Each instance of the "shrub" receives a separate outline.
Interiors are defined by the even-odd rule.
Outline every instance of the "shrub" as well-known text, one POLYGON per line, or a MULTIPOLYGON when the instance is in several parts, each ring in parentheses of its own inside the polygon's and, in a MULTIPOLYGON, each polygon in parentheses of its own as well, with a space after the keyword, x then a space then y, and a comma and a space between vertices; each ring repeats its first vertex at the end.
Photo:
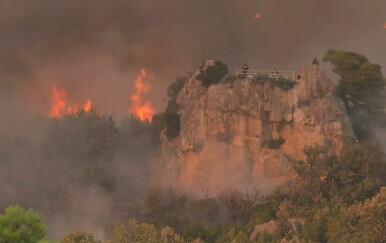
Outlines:
POLYGON ((174 232, 173 228, 166 226, 161 229, 161 239, 162 243, 181 243, 182 241, 181 236, 178 234, 174 232))
POLYGON ((73 233, 69 233, 63 236, 61 243, 97 243, 101 242, 101 241, 97 239, 91 234, 84 232, 77 232, 73 233))
POLYGON ((185 230, 183 234, 184 239, 188 241, 189 242, 193 241, 197 239, 200 239, 206 242, 214 242, 214 238, 213 234, 209 228, 205 226, 198 224, 193 224, 188 227, 185 230))
POLYGON ((111 116, 101 115, 93 108, 89 113, 82 110, 75 114, 70 114, 65 116, 61 119, 56 119, 51 121, 50 134, 53 140, 50 145, 59 152, 63 153, 63 156, 67 156, 71 155, 73 156, 82 154, 82 156, 94 159, 89 161, 94 161, 98 158, 105 158, 113 155, 114 151, 118 148, 121 143, 121 138, 117 127, 111 116))
POLYGON ((175 100, 174 102, 170 102, 167 107, 163 116, 163 124, 164 122, 165 133, 166 137, 170 140, 174 138, 179 137, 178 136, 180 132, 180 126, 181 122, 180 119, 180 115, 178 114, 179 106, 175 100))
POLYGON ((136 220, 132 218, 129 222, 128 226, 130 233, 131 236, 134 242, 140 242, 147 243, 158 242, 158 234, 156 229, 154 225, 149 224, 145 223, 140 223, 136 220))
POLYGON ((184 86, 187 80, 187 76, 183 76, 176 79, 176 81, 171 84, 168 88, 167 94, 168 96, 168 104, 164 112, 158 115, 153 118, 153 122, 159 132, 164 131, 166 137, 170 140, 174 139, 174 138, 178 137, 180 130, 180 117, 178 113, 179 107, 177 100, 178 95, 181 90, 184 86))
POLYGON ((362 204, 358 208, 360 219, 361 224, 364 228, 364 232, 367 237, 374 240, 376 242, 386 242, 386 187, 383 187, 377 195, 372 198, 367 200, 362 204))
POLYGON ((184 86, 187 80, 187 76, 180 76, 182 77, 178 77, 175 82, 174 82, 168 87, 167 94, 169 101, 172 100, 176 100, 179 93, 184 86))
POLYGON ((310 104, 310 100, 299 100, 297 105, 301 107, 302 106, 308 106, 310 104))
POLYGON ((171 189, 168 190, 159 188, 152 188, 148 190, 145 196, 143 205, 141 209, 137 210, 140 214, 140 219, 148 223, 154 224, 156 227, 169 226, 178 231, 184 226, 186 221, 185 217, 182 213, 186 208, 186 204, 187 198, 183 195, 178 194, 178 193, 171 189))
POLYGON ((263 143, 263 147, 266 147, 270 149, 278 149, 285 143, 285 139, 281 138, 277 139, 273 139, 266 141, 263 143))
POLYGON ((263 232, 262 233, 258 233, 255 238, 254 242, 261 243, 271 242, 272 243, 277 243, 282 242, 279 236, 277 235, 270 235, 269 233, 263 232))
POLYGON ((189 207, 191 219, 195 222, 210 225, 214 224, 217 220, 219 216, 220 210, 220 208, 216 200, 211 198, 203 198, 205 199, 196 200, 190 203, 189 207))
POLYGON ((215 84, 219 83, 224 76, 228 73, 228 68, 225 64, 220 61, 216 61, 215 60, 214 65, 206 67, 203 64, 200 69, 200 74, 196 78, 202 82, 203 86, 208 87, 214 84, 215 84))
POLYGON ((264 83, 272 80, 274 79, 270 76, 266 74, 258 74, 254 76, 252 80, 255 83, 260 84, 264 84, 264 83))
POLYGON ((282 77, 279 76, 279 77, 271 81, 271 88, 279 87, 281 89, 287 91, 287 90, 291 90, 298 82, 282 77))
POLYGON ((230 74, 228 75, 227 76, 225 80, 225 83, 228 83, 233 84, 238 78, 238 76, 230 74))
POLYGON ((265 74, 258 74, 251 80, 254 82, 258 84, 263 84, 266 82, 270 82, 271 88, 279 87, 281 89, 287 91, 292 89, 298 82, 281 76, 277 77, 275 77, 265 74))

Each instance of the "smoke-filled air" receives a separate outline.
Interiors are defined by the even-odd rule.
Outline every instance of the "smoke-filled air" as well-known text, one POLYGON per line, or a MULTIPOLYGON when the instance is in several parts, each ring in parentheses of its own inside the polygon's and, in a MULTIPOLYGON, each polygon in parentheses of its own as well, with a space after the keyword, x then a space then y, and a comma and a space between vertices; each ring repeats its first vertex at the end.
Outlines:
POLYGON ((41 242, 86 243, 116 243, 139 242, 165 243, 324 242, 386 242, 386 81, 383 71, 386 64, 386 2, 382 0, 286 0, 114 0, 65 0, 0 0, 0 243, 34 243, 41 242))

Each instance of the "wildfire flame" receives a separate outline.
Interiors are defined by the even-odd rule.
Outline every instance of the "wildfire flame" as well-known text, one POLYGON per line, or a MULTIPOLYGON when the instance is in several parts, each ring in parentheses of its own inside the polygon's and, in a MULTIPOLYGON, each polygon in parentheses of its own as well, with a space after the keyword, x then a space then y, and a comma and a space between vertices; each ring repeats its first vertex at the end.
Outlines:
POLYGON ((255 20, 256 19, 258 19, 262 17, 261 14, 257 13, 254 15, 255 20))
POLYGON ((53 87, 53 91, 52 96, 53 102, 50 113, 49 113, 48 117, 55 118, 60 118, 64 116, 66 114, 73 114, 78 112, 81 110, 88 112, 91 110, 92 106, 92 102, 91 100, 87 100, 85 104, 81 106, 77 105, 79 104, 70 105, 68 101, 68 94, 66 90, 58 88, 58 87, 59 86, 55 85, 53 87))
POLYGON ((92 105, 93 105, 91 100, 87 100, 85 104, 83 106, 83 110, 87 112, 88 112, 92 109, 92 105))
POLYGON ((49 112, 49 117, 60 117, 62 116, 67 104, 67 100, 68 96, 66 91, 64 90, 59 90, 57 86, 55 84, 53 87, 53 104, 51 110, 50 114, 49 112))
POLYGON ((135 83, 136 92, 135 94, 131 96, 132 105, 130 111, 136 115, 141 121, 151 121, 155 112, 150 102, 144 102, 143 99, 143 95, 149 91, 151 87, 151 86, 143 82, 148 77, 148 73, 145 69, 141 69, 140 73, 137 77, 135 83))
POLYGON ((382 26, 381 27, 381 28, 386 29, 386 23, 382 26))

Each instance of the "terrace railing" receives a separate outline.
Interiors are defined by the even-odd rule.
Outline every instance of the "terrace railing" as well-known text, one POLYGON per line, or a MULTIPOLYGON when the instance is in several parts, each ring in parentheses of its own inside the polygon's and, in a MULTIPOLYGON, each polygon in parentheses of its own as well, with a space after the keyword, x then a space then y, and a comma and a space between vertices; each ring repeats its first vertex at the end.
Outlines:
POLYGON ((283 77, 291 80, 295 80, 295 72, 293 71, 273 71, 251 70, 245 70, 247 71, 241 70, 236 70, 236 75, 238 78, 247 79, 251 79, 257 76, 261 75, 265 75, 271 77, 283 77))

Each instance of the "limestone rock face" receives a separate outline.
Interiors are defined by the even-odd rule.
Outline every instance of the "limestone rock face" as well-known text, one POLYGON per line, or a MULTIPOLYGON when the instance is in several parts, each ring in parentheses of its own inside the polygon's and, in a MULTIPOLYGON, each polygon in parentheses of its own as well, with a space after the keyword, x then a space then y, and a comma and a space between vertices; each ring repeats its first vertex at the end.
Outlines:
POLYGON ((304 159, 303 146, 315 144, 326 145, 330 154, 339 154, 346 140, 354 139, 352 128, 342 103, 334 94, 334 84, 315 65, 304 65, 296 75, 298 83, 290 91, 283 90, 278 87, 273 88, 269 81, 261 84, 248 80, 237 80, 232 84, 217 84, 205 89, 196 78, 198 70, 187 82, 178 97, 177 101, 180 105, 181 129, 179 137, 168 146, 175 149, 176 158, 167 160, 168 180, 182 189, 198 192, 202 191, 214 194, 224 191, 235 190, 243 191, 257 189, 263 192, 269 192, 279 185, 284 184, 294 179, 294 174, 289 165, 289 159, 304 159), (280 140, 285 143, 276 147, 266 145, 280 140))

